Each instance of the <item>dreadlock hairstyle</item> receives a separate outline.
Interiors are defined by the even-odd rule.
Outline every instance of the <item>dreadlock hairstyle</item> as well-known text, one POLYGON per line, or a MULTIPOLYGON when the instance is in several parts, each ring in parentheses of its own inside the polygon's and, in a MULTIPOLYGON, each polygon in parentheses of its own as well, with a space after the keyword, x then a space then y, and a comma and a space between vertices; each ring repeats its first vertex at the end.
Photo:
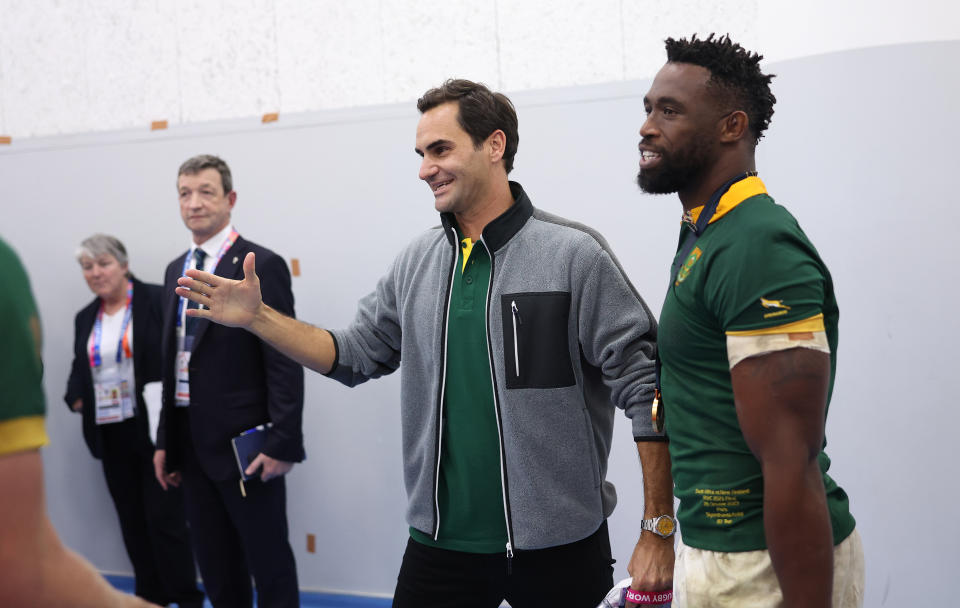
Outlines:
POLYGON ((743 109, 748 116, 750 129, 756 144, 761 139, 771 120, 776 99, 770 90, 769 83, 775 75, 760 72, 759 63, 763 56, 745 49, 737 43, 732 42, 728 35, 716 37, 712 33, 705 39, 698 39, 695 33, 689 40, 669 38, 665 40, 668 62, 693 64, 706 68, 711 74, 708 84, 718 89, 720 103, 727 106, 729 110, 743 109))

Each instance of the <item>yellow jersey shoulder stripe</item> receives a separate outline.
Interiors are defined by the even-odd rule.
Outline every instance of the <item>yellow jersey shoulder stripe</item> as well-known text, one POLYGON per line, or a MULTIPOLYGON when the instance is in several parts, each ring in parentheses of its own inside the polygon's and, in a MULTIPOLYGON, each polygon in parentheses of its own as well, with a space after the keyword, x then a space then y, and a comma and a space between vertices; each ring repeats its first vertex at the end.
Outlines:
POLYGON ((45 431, 44 416, 38 415, 34 416, 26 416, 0 422, 0 456, 22 451, 38 448, 49 443, 49 439, 45 431))
POLYGON ((776 326, 751 330, 735 331, 727 331, 726 336, 751 336, 777 334, 825 331, 823 314, 821 313, 807 319, 776 326))

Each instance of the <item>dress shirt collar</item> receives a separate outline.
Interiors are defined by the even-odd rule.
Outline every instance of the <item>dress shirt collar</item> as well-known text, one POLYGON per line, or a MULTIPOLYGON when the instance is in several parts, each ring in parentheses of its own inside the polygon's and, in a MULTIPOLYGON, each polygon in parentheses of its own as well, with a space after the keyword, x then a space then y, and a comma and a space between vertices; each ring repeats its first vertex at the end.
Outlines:
POLYGON ((206 265, 213 263, 221 247, 226 240, 233 229, 232 223, 228 223, 222 230, 204 242, 197 245, 191 241, 189 253, 192 256, 195 249, 199 247, 206 253, 206 265))

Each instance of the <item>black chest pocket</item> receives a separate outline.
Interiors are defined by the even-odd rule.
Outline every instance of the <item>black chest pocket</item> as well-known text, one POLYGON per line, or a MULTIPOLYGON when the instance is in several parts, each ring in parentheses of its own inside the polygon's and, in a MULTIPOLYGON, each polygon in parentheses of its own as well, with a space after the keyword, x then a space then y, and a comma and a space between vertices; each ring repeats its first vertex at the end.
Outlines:
POLYGON ((504 365, 507 389, 526 388, 559 388, 575 385, 575 379, 569 352, 568 326, 571 297, 570 292, 536 292, 501 295, 502 322, 504 337, 504 365))

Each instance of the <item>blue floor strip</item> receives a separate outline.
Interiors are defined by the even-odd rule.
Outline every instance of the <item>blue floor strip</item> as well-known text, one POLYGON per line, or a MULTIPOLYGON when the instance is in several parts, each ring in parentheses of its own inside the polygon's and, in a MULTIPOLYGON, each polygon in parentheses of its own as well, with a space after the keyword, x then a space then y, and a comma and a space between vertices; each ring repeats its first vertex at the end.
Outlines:
MULTIPOLYGON (((301 608, 389 608, 392 603, 391 599, 354 595, 301 592, 301 608)), ((134 580, 132 576, 114 575, 103 575, 115 588, 128 593, 134 593, 134 580)), ((208 599, 204 603, 205 608, 213 608, 208 599)))

